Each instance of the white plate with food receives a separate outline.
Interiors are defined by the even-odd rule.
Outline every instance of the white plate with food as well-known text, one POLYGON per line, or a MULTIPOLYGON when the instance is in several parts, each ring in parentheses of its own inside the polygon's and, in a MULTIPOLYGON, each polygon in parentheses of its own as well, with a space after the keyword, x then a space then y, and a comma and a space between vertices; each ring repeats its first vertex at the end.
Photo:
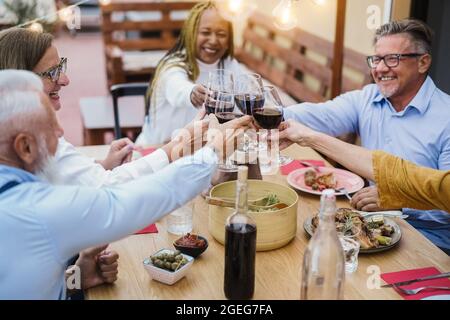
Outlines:
MULTIPOLYGON (((320 167, 320 171, 318 173, 316 170, 309 168, 298 169, 290 173, 287 178, 287 182, 293 187, 304 192, 317 195, 321 195, 323 190, 328 189, 335 189, 345 188, 348 193, 353 193, 358 191, 364 187, 364 180, 357 175, 349 171, 328 167, 320 167)), ((336 192, 336 195, 343 195, 346 193, 340 192, 336 192)))
MULTIPOLYGON (((400 228, 397 223, 391 219, 381 216, 381 215, 364 218, 357 212, 350 209, 344 209, 342 208, 337 211, 335 219, 336 227, 337 230, 351 236, 356 233, 355 237, 361 245, 360 249, 360 253, 374 253, 388 250, 397 245, 401 238, 402 234, 400 228)), ((312 236, 318 224, 318 216, 307 218, 304 224, 304 229, 308 236, 312 236)))

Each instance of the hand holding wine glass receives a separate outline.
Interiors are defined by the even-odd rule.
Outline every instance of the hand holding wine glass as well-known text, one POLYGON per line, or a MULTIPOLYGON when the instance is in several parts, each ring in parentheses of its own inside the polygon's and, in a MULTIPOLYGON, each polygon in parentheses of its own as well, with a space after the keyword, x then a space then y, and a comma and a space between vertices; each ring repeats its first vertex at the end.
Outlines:
MULTIPOLYGON (((243 115, 235 112, 234 96, 232 93, 220 92, 216 96, 214 111, 215 109, 215 115, 219 123, 223 124, 227 122, 241 117, 243 115)), ((237 172, 238 167, 232 163, 228 158, 225 164, 219 165, 219 170, 227 172, 237 172)))
MULTIPOLYGON (((271 86, 264 86, 264 105, 258 108, 254 108, 252 112, 254 120, 259 127, 267 130, 271 130, 278 129, 283 120, 283 106, 278 92, 275 87, 271 86)), ((288 157, 278 155, 278 161, 279 165, 284 165, 289 163, 293 160, 288 157)))
POLYGON ((208 78, 205 102, 205 109, 208 114, 215 113, 215 103, 220 93, 225 93, 232 94, 234 84, 233 75, 231 71, 222 69, 217 69, 210 72, 208 78))

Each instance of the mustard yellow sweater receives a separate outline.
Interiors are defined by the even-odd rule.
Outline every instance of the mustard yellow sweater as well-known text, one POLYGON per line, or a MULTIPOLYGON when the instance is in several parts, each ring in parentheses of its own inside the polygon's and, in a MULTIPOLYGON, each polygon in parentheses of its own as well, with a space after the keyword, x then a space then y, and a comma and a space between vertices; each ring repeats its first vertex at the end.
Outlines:
POLYGON ((450 171, 441 171, 418 166, 410 162, 381 151, 375 151, 373 155, 373 165, 375 178, 378 188, 380 203, 380 207, 387 208, 413 208, 425 210, 434 209, 440 209, 450 211, 450 171))

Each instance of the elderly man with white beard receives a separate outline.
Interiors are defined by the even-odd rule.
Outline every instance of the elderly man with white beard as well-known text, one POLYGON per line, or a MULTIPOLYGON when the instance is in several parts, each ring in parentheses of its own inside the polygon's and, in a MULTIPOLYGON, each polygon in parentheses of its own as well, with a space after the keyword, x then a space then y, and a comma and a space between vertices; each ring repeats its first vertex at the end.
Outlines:
MULTIPOLYGON (((158 172, 112 188, 98 188, 75 186, 52 186, 37 176, 47 170, 55 153, 59 137, 63 134, 47 96, 42 93, 42 83, 36 75, 26 71, 0 70, 0 299, 63 299, 65 295, 65 271, 68 259, 84 249, 117 240, 130 234, 159 219, 191 199, 209 186, 218 159, 226 157, 232 150, 223 146, 229 146, 242 131, 241 127, 248 125, 252 118, 246 117, 234 121, 232 125, 216 127, 207 144, 192 156, 180 159, 158 172), (224 130, 231 127, 237 130, 224 130)), ((213 118, 212 125, 217 125, 217 121, 213 118)))

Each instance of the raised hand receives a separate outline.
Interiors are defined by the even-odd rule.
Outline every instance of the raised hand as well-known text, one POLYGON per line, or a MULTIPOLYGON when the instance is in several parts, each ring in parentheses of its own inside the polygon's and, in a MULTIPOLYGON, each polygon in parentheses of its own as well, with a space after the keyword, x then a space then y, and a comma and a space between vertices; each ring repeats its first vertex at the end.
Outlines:
POLYGON ((132 157, 132 153, 134 146, 133 142, 127 138, 123 138, 112 142, 110 148, 109 152, 107 156, 104 160, 98 162, 107 170, 111 170, 118 166, 131 161, 132 157))

